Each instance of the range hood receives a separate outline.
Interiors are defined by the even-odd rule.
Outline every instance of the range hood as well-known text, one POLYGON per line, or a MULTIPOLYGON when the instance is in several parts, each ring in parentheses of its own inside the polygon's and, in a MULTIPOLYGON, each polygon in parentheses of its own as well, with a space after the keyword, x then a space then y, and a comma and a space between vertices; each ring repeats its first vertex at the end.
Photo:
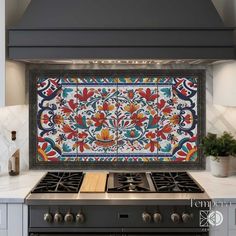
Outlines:
POLYGON ((47 60, 60 59, 77 59, 81 60, 88 59, 138 59, 211 59, 215 60, 235 58, 234 51, 233 28, 225 27, 211 0, 32 0, 19 23, 13 28, 9 29, 8 56, 11 59, 22 60, 26 59, 31 60, 43 59, 47 60))

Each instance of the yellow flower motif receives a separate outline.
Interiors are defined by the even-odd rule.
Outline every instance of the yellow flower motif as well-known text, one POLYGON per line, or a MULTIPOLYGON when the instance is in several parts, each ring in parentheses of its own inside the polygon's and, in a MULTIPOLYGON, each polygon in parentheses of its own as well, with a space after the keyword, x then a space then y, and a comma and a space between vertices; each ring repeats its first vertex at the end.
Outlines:
POLYGON ((109 129, 103 129, 101 132, 101 134, 97 134, 96 137, 97 141, 95 143, 99 146, 106 147, 104 148, 112 146, 116 143, 115 142, 113 139, 114 137, 115 136, 111 135, 110 136, 109 129))
POLYGON ((132 114, 133 113, 137 110, 139 109, 140 105, 136 105, 132 103, 131 104, 124 107, 124 110, 132 114))
POLYGON ((111 111, 116 107, 114 105, 110 105, 106 102, 104 102, 102 106, 98 106, 98 109, 101 111, 111 111))
POLYGON ((107 141, 112 140, 114 136, 112 135, 110 135, 109 130, 110 129, 103 129, 101 132, 101 134, 97 134, 96 137, 98 140, 102 140, 107 141))

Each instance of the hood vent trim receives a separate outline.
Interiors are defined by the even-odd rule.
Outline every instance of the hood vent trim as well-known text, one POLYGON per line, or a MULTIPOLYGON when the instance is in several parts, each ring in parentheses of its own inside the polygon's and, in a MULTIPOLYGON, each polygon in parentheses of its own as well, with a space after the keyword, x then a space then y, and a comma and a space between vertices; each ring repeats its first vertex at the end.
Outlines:
POLYGON ((94 60, 99 59, 186 59, 234 59, 234 42, 233 40, 234 28, 225 27, 213 4, 210 0, 97 0, 32 0, 18 25, 8 31, 9 36, 8 53, 9 58, 18 60, 29 59, 90 59, 94 60))

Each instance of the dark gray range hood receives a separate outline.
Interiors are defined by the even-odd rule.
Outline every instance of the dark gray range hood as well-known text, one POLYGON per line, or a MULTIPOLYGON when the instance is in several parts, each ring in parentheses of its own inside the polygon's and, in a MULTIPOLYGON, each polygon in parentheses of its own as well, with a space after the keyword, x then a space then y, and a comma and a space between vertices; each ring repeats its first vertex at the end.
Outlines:
POLYGON ((9 29, 9 34, 8 57, 11 59, 43 59, 47 60, 56 59, 217 59, 235 59, 234 50, 233 35, 234 29, 225 27, 211 0, 32 0, 20 22, 13 28, 9 29))

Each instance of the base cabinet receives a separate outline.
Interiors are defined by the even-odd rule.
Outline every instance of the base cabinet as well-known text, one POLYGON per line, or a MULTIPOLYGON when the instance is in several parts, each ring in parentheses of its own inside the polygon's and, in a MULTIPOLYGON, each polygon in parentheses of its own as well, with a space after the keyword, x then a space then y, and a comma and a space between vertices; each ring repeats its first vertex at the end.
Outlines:
MULTIPOLYGON (((223 217, 222 222, 220 225, 212 226, 210 226, 210 236, 236 236, 236 204, 227 203, 222 206, 220 206, 214 207, 213 211, 217 211, 221 213, 223 217)), ((219 218, 217 219, 216 217, 216 225, 219 220, 219 218)))
POLYGON ((27 210, 27 206, 23 204, 0 204, 0 236, 27 236, 28 234, 28 224, 27 219, 28 215, 27 210))

